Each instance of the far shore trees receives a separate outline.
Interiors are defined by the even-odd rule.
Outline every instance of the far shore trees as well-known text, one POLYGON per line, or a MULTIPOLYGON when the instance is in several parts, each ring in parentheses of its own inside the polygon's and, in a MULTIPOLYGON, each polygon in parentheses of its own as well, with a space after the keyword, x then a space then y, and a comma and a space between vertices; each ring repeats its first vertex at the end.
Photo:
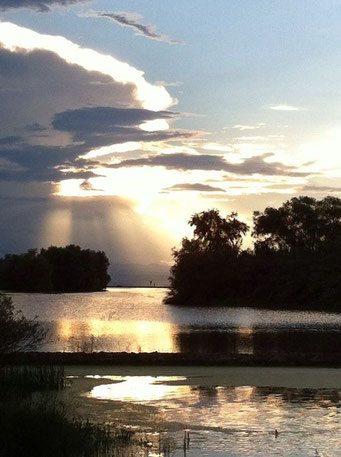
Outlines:
POLYGON ((110 281, 110 277, 107 272, 109 264, 108 259, 103 251, 96 251, 88 249, 82 249, 78 246, 74 245, 69 245, 65 247, 58 247, 52 246, 46 249, 37 250, 32 249, 22 254, 6 254, 0 261, 0 289, 4 290, 34 292, 76 292, 99 291, 104 289, 110 281))
POLYGON ((252 235, 254 239, 254 249, 243 250, 241 247, 243 239, 249 228, 246 224, 238 220, 236 213, 232 213, 225 218, 221 217, 217 210, 211 210, 193 215, 188 224, 194 227, 193 239, 184 238, 180 249, 173 249, 174 264, 171 269, 170 290, 165 302, 183 305, 205 305, 250 306, 276 308, 341 310, 341 199, 330 197, 319 200, 309 197, 303 196, 293 198, 278 208, 267 207, 263 212, 256 211, 253 218, 254 224, 252 235))

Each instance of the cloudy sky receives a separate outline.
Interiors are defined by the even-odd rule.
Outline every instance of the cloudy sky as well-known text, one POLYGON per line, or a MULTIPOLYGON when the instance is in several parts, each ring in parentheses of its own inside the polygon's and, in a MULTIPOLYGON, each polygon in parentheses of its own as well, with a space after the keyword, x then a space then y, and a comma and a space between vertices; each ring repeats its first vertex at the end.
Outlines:
POLYGON ((328 194, 339 195, 341 188, 341 0, 93 0, 0 0, 0 254, 56 244, 75 243, 107 251, 112 262, 169 263, 171 249, 188 231, 186 223, 193 212, 216 207, 224 213, 237 210, 242 219, 250 222, 253 210, 261 210, 268 205, 276 205, 293 196, 307 194, 321 198, 328 194))

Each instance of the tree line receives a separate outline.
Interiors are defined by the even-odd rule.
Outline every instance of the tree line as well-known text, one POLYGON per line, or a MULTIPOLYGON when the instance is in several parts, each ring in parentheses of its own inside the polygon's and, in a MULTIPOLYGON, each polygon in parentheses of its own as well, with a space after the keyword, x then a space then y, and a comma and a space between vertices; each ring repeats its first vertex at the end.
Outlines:
POLYGON ((26 253, 18 254, 8 254, 0 259, 0 289, 4 290, 34 292, 75 292, 98 291, 103 290, 110 281, 110 277, 107 272, 109 264, 109 260, 103 251, 96 251, 88 249, 82 249, 78 246, 74 245, 69 245, 65 247, 60 247, 52 246, 46 249, 30 249, 26 253))
POLYGON ((234 212, 223 218, 216 208, 193 215, 188 223, 194 228, 192 239, 184 238, 179 249, 173 249, 174 264, 171 268, 170 289, 166 302, 186 305, 225 304, 231 306, 243 305, 276 308, 341 310, 341 199, 329 196, 320 200, 306 196, 300 196, 287 201, 278 208, 268 207, 262 212, 256 210, 253 214, 253 228, 251 232, 253 248, 243 249, 242 244, 246 234, 250 231, 250 227, 238 219, 238 214, 234 212))

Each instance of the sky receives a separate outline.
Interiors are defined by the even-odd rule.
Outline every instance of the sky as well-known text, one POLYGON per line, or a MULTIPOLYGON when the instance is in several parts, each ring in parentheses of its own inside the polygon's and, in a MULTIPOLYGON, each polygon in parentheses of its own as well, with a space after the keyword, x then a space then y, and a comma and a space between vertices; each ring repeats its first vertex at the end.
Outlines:
POLYGON ((0 0, 0 255, 10 252, 22 252, 29 248, 73 243, 107 252, 111 263, 170 264, 171 248, 191 233, 186 221, 196 212, 216 207, 223 215, 236 210, 242 220, 251 223, 253 211, 275 206, 294 196, 309 195, 319 198, 329 195, 339 196, 341 188, 341 0, 134 0, 0 0))

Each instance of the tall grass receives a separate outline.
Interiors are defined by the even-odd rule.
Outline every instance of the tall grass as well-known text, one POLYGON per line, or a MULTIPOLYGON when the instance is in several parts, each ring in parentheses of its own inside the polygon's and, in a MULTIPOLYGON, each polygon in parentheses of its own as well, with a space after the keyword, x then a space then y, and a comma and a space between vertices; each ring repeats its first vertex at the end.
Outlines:
POLYGON ((68 404, 58 399, 58 392, 66 387, 64 367, 44 366, 9 366, 0 368, 0 457, 132 457, 144 455, 148 456, 148 448, 146 438, 143 443, 136 433, 126 428, 93 423, 70 416, 70 409, 68 404), (46 395, 32 395, 36 393, 46 393, 46 395))
POLYGON ((132 435, 125 430, 113 429, 107 426, 95 424, 74 418, 69 418, 64 404, 56 402, 34 403, 29 400, 18 405, 13 402, 7 402, 0 405, 0 457, 21 457, 25 456, 44 457, 121 457, 130 455, 129 448, 132 435))
POLYGON ((20 398, 26 398, 36 391, 59 391, 65 388, 65 376, 63 367, 47 366, 9 366, 0 368, 0 400, 12 394, 20 398))

